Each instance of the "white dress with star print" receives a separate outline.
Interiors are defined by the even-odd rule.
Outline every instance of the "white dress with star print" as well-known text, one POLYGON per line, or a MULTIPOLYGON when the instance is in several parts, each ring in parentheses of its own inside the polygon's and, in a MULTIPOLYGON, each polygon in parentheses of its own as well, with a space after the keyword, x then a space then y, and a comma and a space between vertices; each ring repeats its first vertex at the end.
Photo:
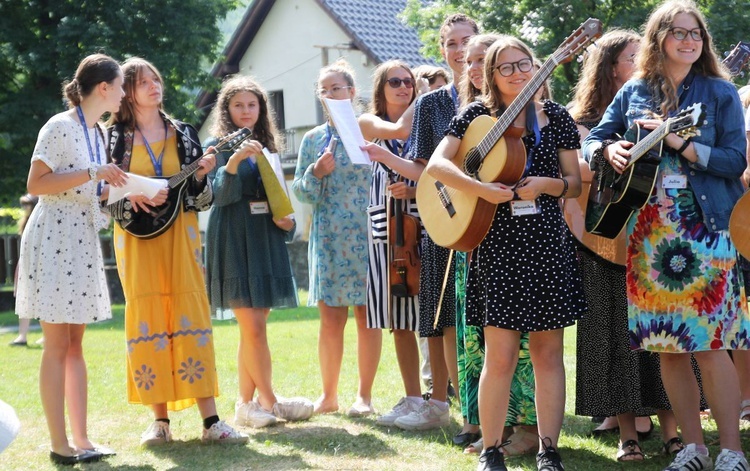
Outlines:
MULTIPOLYGON (((16 310, 20 318, 38 319, 50 323, 85 324, 111 318, 111 309, 98 233, 108 222, 99 210, 95 182, 88 182, 57 194, 42 195, 27 224, 21 242, 16 310)), ((40 131, 32 158, 43 162, 54 172, 60 174, 88 169, 91 164, 85 136, 81 125, 65 112, 51 118, 40 131)), ((105 145, 97 129, 88 129, 90 142, 99 146, 101 158, 105 160, 105 145)))

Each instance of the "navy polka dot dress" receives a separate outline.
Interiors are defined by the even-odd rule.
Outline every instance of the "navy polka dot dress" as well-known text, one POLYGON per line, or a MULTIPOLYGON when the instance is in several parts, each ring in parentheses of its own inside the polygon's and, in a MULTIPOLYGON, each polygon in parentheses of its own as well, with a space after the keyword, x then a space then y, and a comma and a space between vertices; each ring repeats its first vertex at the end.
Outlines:
MULTIPOLYGON (((537 199, 538 215, 512 216, 510 202, 500 204, 489 233, 476 250, 467 282, 467 325, 490 326, 525 332, 552 330, 571 326, 587 309, 576 259, 572 236, 564 220, 558 198, 544 194, 537 199)), ((550 122, 541 129, 540 143, 534 147, 534 134, 522 138, 532 162, 527 176, 560 177, 557 149, 579 149, 579 135, 574 122, 566 110, 556 103, 548 101, 542 106, 550 122)), ((472 119, 480 115, 490 115, 489 109, 479 102, 471 104, 453 120, 449 133, 461 139, 472 119)))

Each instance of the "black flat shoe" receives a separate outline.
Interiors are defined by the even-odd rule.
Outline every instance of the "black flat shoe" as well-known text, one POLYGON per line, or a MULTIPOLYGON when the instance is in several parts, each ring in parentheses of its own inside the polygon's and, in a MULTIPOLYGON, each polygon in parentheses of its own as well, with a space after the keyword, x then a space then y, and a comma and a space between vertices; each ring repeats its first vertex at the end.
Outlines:
POLYGON ((611 434, 618 434, 619 432, 619 426, 614 426, 616 427, 602 429, 600 428, 593 429, 590 433, 590 436, 595 437, 600 437, 605 436, 611 434))
POLYGON ((28 345, 29 344, 25 341, 14 341, 10 343, 9 342, 9 346, 16 347, 27 347, 28 345))
POLYGON ((99 461, 104 457, 100 452, 85 450, 76 455, 67 456, 58 454, 52 451, 50 453, 50 459, 54 464, 65 465, 74 465, 78 463, 87 463, 99 461))
POLYGON ((462 433, 455 435, 452 439, 454 445, 464 448, 478 440, 482 435, 479 433, 465 432, 467 433, 462 433))
POLYGON ((652 433, 654 429, 654 425, 653 420, 650 419, 650 426, 648 430, 644 432, 638 431, 637 432, 638 438, 642 441, 648 439, 652 433))

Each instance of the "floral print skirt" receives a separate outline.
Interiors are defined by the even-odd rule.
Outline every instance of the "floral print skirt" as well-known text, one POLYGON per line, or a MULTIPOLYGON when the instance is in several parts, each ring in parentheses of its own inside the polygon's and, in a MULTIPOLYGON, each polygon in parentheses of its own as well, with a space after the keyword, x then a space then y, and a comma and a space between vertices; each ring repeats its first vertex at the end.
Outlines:
MULTIPOLYGON (((677 353, 729 349, 750 349, 748 337, 750 322, 742 272, 739 265, 737 252, 726 231, 711 232, 703 222, 703 215, 692 189, 665 189, 658 185, 647 204, 631 217, 627 226, 628 257, 626 274, 630 344, 633 349, 677 353)), ((662 160, 659 175, 684 173, 678 160, 670 157, 662 160)))

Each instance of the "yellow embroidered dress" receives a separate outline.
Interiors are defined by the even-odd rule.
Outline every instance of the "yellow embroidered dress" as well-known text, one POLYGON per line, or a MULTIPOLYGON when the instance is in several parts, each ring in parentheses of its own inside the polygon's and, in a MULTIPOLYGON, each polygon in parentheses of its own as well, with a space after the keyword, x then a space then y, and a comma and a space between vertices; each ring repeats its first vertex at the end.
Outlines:
MULTIPOLYGON (((133 237, 115 224, 115 248, 118 270, 126 298, 125 320, 128 360, 127 371, 128 397, 129 403, 152 404, 167 403, 168 410, 181 410, 195 404, 195 398, 218 396, 218 389, 209 306, 204 283, 200 238, 197 214, 181 210, 173 225, 158 237, 146 240, 133 237)), ((154 177, 154 168, 144 145, 134 145, 129 172, 154 177)), ((163 175, 172 175, 180 171, 176 139, 173 135, 168 141, 163 160, 163 175)), ((160 152, 164 141, 150 144, 156 156, 160 152)))

